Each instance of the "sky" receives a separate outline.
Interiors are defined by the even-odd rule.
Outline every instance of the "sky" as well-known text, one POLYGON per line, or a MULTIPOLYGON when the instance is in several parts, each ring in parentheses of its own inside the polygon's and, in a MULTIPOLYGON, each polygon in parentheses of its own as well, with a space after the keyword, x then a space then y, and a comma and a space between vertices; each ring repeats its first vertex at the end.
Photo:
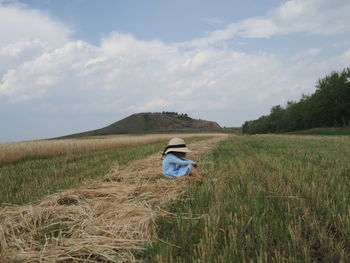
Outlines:
POLYGON ((340 71, 350 66, 350 0, 344 0, 185 0, 73 0, 0 0, 0 142, 4 142, 50 138, 100 128, 133 114, 143 112, 173 111, 187 114, 191 117, 215 121, 225 127, 240 126, 247 120, 252 120, 269 113, 272 106, 299 100, 302 94, 312 94, 315 90, 316 81, 334 71, 340 71))

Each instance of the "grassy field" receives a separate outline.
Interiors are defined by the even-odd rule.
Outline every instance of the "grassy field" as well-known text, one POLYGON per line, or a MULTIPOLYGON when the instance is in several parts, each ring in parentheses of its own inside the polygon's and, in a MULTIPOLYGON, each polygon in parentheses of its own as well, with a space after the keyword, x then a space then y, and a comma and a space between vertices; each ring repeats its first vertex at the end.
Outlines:
MULTIPOLYGON (((112 167, 118 164, 125 164, 131 161, 144 158, 152 153, 161 152, 167 144, 168 139, 176 135, 147 135, 143 136, 122 136, 93 139, 76 140, 44 141, 4 144, 0 146, 7 149, 8 152, 19 158, 9 159, 5 158, 0 164, 0 183, 1 187, 0 196, 0 207, 10 204, 25 204, 39 200, 43 196, 57 192, 57 191, 74 187, 85 181, 105 175, 112 167), (28 152, 17 155, 14 153, 21 153, 20 149, 24 149, 28 152), (34 149, 31 153, 30 149, 34 149)), ((188 143, 200 139, 199 137, 206 138, 204 135, 182 135, 188 143), (199 136, 197 139, 193 136, 199 136)))
MULTIPOLYGON (((189 180, 188 189, 180 199, 160 209, 168 211, 165 216, 158 218, 153 245, 142 253, 138 253, 139 258, 147 262, 255 262, 264 263, 325 262, 349 262, 350 254, 350 142, 347 137, 325 136, 269 135, 257 136, 232 136, 218 144, 215 151, 202 158, 199 167, 200 171, 208 180, 204 183, 189 180)), ((161 151, 166 144, 168 137, 155 141, 147 141, 126 145, 120 145, 113 149, 97 149, 80 147, 76 152, 69 151, 53 154, 33 154, 17 160, 0 162, 0 206, 34 202, 46 195, 65 189, 80 185, 90 179, 105 175, 114 165, 127 163, 161 151)), ((187 144, 202 138, 186 138, 187 144)), ((105 142, 98 145, 109 145, 105 142)))
POLYGON ((309 135, 350 135, 350 126, 345 126, 347 127, 334 127, 316 128, 292 132, 290 134, 309 135))
POLYGON ((141 145, 168 140, 173 137, 179 136, 183 138, 204 137, 210 136, 215 134, 195 133, 179 134, 171 133, 173 134, 159 134, 137 135, 118 135, 100 136, 84 137, 77 139, 64 139, 46 140, 26 141, 22 142, 0 143, 0 164, 18 161, 21 160, 27 160, 40 159, 44 157, 48 157, 60 155, 68 155, 87 152, 113 149, 125 146, 141 145))
POLYGON ((329 139, 322 137, 303 138, 278 136, 235 136, 219 144, 215 152, 209 155, 201 164, 200 170, 209 180, 204 184, 192 183, 184 196, 167 208, 169 214, 159 220, 156 232, 156 241, 141 257, 147 262, 258 262, 262 263, 279 262, 350 262, 350 141, 343 137, 329 139))

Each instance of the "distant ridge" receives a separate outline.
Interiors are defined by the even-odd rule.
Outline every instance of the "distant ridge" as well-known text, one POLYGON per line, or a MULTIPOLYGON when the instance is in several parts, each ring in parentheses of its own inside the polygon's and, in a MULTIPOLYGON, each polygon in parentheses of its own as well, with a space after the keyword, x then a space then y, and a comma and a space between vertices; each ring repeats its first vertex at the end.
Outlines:
POLYGON ((64 136, 58 138, 73 138, 89 136, 95 136, 119 134, 132 134, 155 133, 180 132, 222 132, 222 129, 219 124, 215 122, 191 118, 186 114, 179 114, 175 112, 157 112, 153 113, 149 112, 133 114, 125 118, 103 128, 75 134, 64 136))

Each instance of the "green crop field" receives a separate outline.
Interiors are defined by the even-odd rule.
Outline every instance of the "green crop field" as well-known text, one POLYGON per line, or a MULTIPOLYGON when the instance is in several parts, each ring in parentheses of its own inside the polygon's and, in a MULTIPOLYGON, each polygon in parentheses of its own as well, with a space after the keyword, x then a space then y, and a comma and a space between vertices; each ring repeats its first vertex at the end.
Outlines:
POLYGON ((338 137, 256 136, 233 136, 219 144, 215 151, 202 162, 201 173, 209 179, 205 184, 192 183, 182 198, 168 206, 169 215, 159 219, 156 233, 156 241, 141 256, 147 262, 271 262, 350 262, 350 139, 338 137))

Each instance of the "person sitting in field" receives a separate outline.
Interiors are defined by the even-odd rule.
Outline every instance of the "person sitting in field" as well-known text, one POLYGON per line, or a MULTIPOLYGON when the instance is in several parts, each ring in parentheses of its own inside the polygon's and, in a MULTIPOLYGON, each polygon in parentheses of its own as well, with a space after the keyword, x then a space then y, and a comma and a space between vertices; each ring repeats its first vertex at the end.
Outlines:
POLYGON ((183 139, 179 138, 172 138, 169 142, 168 146, 164 150, 162 155, 163 159, 162 168, 164 176, 170 178, 175 178, 183 176, 191 176, 198 179, 202 180, 204 179, 198 172, 196 168, 197 167, 197 163, 191 160, 186 159, 186 153, 191 152, 187 147, 183 139))

